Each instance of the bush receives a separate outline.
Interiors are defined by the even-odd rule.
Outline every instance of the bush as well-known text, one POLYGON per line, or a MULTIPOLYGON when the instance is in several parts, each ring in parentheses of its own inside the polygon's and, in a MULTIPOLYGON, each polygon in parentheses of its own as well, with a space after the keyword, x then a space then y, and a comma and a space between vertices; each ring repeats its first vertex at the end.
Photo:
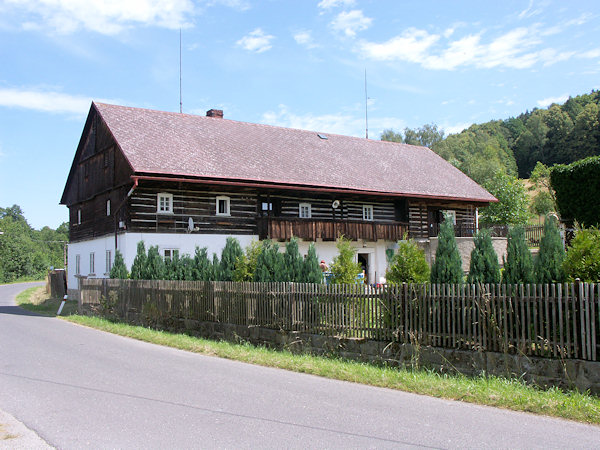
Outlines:
POLYGON ((498 203, 492 203, 488 206, 482 209, 481 216, 481 221, 485 223, 496 224, 526 224, 529 218, 528 205, 529 201, 527 195, 525 187, 521 181, 514 177, 499 171, 489 181, 485 183, 485 188, 498 199, 498 203))
POLYGON ((226 244, 222 252, 220 266, 220 280, 225 281, 233 281, 236 261, 243 256, 243 251, 237 239, 233 237, 228 237, 226 240, 226 244))
POLYGON ((302 278, 302 282, 309 283, 316 283, 318 284, 323 283, 323 273, 319 263, 318 257, 316 253, 316 248, 313 242, 309 246, 307 255, 303 263, 302 278))
POLYGON ((575 237, 571 242, 571 245, 567 252, 563 265, 563 269, 567 278, 572 281, 578 278, 582 281, 587 282, 600 282, 600 230, 594 226, 588 229, 577 229, 575 237))
POLYGON ((139 241, 137 245, 137 252, 132 265, 131 272, 131 279, 135 279, 139 280, 144 279, 145 274, 145 270, 147 263, 147 256, 144 241, 139 241))
POLYGON ((192 275, 192 280, 203 281, 210 281, 212 274, 212 264, 208 257, 207 251, 207 247, 200 248, 196 246, 193 260, 192 275))
POLYGON ((362 266, 354 260, 356 251, 351 245, 351 241, 343 236, 341 236, 337 241, 336 246, 338 250, 338 254, 334 259, 330 269, 332 274, 332 282, 335 284, 354 284, 357 280, 357 275, 362 272, 362 266))
POLYGON ((429 281, 430 275, 430 268, 425 258, 424 252, 413 240, 403 240, 398 243, 398 250, 392 258, 390 266, 386 273, 386 281, 391 284, 410 283, 421 283, 429 281))
POLYGON ((280 281, 297 282, 302 282, 303 264, 303 259, 299 251, 298 244, 298 239, 293 236, 286 245, 286 249, 283 255, 283 279, 280 281))
POLYGON ((126 265, 125 265, 123 257, 120 251, 116 250, 114 262, 109 275, 111 279, 127 279, 129 276, 126 265))
POLYGON ((434 262, 431 269, 431 283, 448 283, 455 284, 463 282, 463 277, 462 262, 455 239, 453 221, 447 216, 440 228, 438 236, 438 245, 434 262))
POLYGON ((554 283, 564 281, 564 273, 562 267, 565 256, 565 252, 560 234, 558 229, 556 217, 548 216, 545 221, 543 235, 540 241, 540 247, 538 255, 535 261, 535 277, 537 283, 554 283))
POLYGON ((159 252, 158 246, 152 246, 148 249, 148 253, 145 266, 143 272, 143 279, 150 280, 160 280, 165 279, 166 271, 165 265, 164 261, 159 252))
POLYGON ((503 270, 502 281, 506 284, 517 284, 521 283, 526 284, 532 283, 534 280, 533 263, 531 253, 528 248, 525 237, 524 227, 518 226, 509 230, 507 238, 507 252, 506 259, 503 258, 504 272, 503 270))
POLYGON ((235 269, 233 277, 234 281, 242 282, 243 281, 253 281, 254 275, 256 268, 258 257, 262 251, 262 246, 260 242, 254 240, 245 248, 245 253, 241 255, 236 262, 235 269))
POLYGON ((270 282, 281 281, 283 277, 283 255, 279 251, 279 246, 268 239, 263 241, 262 246, 262 250, 257 259, 256 270, 254 274, 254 281, 259 282, 270 282))
POLYGON ((468 283, 500 283, 500 270, 497 253, 495 252, 489 230, 483 229, 476 233, 474 237, 474 247, 471 253, 470 268, 467 279, 468 283))

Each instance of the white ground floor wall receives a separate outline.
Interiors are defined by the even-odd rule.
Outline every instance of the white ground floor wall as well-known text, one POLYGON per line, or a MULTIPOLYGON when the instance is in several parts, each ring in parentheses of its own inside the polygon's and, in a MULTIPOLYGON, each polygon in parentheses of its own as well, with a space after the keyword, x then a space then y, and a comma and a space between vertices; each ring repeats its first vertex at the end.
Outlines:
MULTIPOLYGON (((160 253, 164 255, 164 251, 169 249, 178 250, 180 256, 185 254, 194 255, 196 247, 206 247, 210 258, 214 252, 220 257, 228 235, 214 234, 208 235, 190 234, 132 233, 126 232, 118 235, 117 242, 117 248, 123 256, 126 266, 130 269, 136 254, 138 242, 144 241, 147 250, 151 246, 158 246, 160 253)), ((68 249, 68 283, 69 289, 77 289, 77 275, 92 278, 99 278, 108 277, 109 267, 114 262, 115 248, 115 240, 114 235, 110 235, 85 241, 70 243, 68 249)), ((352 246, 357 249, 357 259, 360 254, 367 261, 368 269, 368 283, 381 282, 387 269, 386 249, 395 248, 396 244, 392 242, 380 240, 376 242, 360 241, 352 241, 352 246)), ((329 267, 337 254, 336 243, 316 241, 316 248, 319 261, 324 260, 329 267)), ((235 235, 243 249, 253 240, 258 240, 258 235, 235 235)), ((310 241, 299 241, 299 249, 302 255, 307 255, 310 241)), ((286 243, 279 243, 282 253, 286 243)))

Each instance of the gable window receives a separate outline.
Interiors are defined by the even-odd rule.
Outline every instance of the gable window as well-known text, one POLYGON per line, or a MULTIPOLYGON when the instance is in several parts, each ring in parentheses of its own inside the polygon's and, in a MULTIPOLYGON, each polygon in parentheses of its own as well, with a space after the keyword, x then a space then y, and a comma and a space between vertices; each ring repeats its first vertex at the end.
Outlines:
POLYGON ((81 218, 82 214, 81 213, 81 209, 78 209, 77 212, 77 225, 80 225, 81 223, 81 218))
POLYGON ((111 212, 111 201, 109 200, 107 200, 106 205, 106 215, 109 216, 110 216, 111 212))
POLYGON ((172 249, 164 249, 163 252, 163 256, 165 261, 170 260, 179 256, 179 251, 180 250, 171 248, 172 249))
POLYGON ((173 195, 168 193, 157 193, 157 213, 166 214, 173 214, 173 195))
POLYGON ((371 205, 363 205, 363 220, 368 221, 372 221, 373 219, 373 206, 371 205))
POLYGON ((111 250, 106 250, 106 275, 109 275, 112 268, 112 265, 111 250))
POLYGON ((90 253, 90 262, 89 271, 89 275, 94 275, 95 273, 95 253, 91 252, 93 253, 90 253))
POLYGON ((309 203, 300 203, 299 206, 299 217, 302 218, 311 218, 311 204, 309 203))
POLYGON ((230 198, 227 196, 217 196, 216 199, 216 215, 221 216, 230 216, 230 198))
POLYGON ((80 275, 81 271, 80 272, 81 262, 81 258, 79 254, 77 254, 75 258, 75 273, 76 275, 80 275))

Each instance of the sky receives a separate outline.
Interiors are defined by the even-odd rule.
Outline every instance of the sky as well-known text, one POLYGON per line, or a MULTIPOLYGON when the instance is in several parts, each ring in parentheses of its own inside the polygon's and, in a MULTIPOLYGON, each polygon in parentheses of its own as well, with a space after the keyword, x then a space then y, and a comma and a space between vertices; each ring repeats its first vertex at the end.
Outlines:
POLYGON ((600 2, 595 0, 563 1, 537 0, 472 1, 452 0, 197 0, 0 0, 0 208, 20 204, 30 224, 37 229, 47 226, 55 228, 68 219, 68 211, 59 202, 92 100, 108 103, 170 111, 180 111, 180 33, 181 29, 181 89, 184 113, 204 115, 211 108, 222 109, 228 119, 364 137, 367 111, 369 139, 378 139, 385 128, 400 131, 432 123, 453 134, 473 124, 506 118, 600 88, 600 2))

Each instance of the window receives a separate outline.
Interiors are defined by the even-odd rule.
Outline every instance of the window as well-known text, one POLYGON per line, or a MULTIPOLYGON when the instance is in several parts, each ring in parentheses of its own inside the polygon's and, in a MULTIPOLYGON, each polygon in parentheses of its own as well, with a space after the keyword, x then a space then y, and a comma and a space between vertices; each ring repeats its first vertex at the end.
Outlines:
POLYGON ((110 216, 111 212, 111 201, 109 200, 107 200, 106 205, 106 215, 109 216, 110 216))
POLYGON ((179 250, 177 249, 164 249, 163 254, 165 262, 167 260, 171 260, 179 256, 179 250))
POLYGON ((216 215, 221 216, 230 216, 230 198, 226 196, 217 196, 216 199, 216 215))
POLYGON ((281 200, 277 198, 272 198, 258 197, 257 204, 258 208, 258 214, 261 216, 279 216, 281 213, 281 200))
POLYGON ((311 204, 309 203, 300 203, 299 206, 299 217, 302 218, 311 218, 311 204))
POLYGON ((75 260, 75 273, 76 275, 80 275, 80 265, 81 259, 79 254, 77 254, 75 260))
POLYGON ((452 220, 454 225, 456 225, 456 211, 454 210, 444 210, 442 211, 444 220, 446 216, 447 217, 450 217, 452 220))
POLYGON ((272 202, 268 202, 264 201, 266 202, 261 202, 261 210, 266 212, 268 211, 272 211, 273 209, 273 204, 272 202))
POLYGON ((77 224, 80 225, 81 223, 81 218, 82 214, 81 213, 81 209, 78 209, 77 212, 77 224))
POLYGON ((94 275, 95 273, 95 253, 91 252, 93 253, 90 253, 90 262, 89 273, 90 275, 94 275))
POLYGON ((363 205, 363 220, 368 221, 372 221, 373 219, 373 206, 371 205, 363 205))
POLYGON ((173 195, 168 193, 159 193, 157 196, 157 213, 168 214, 173 214, 173 195))
POLYGON ((112 261, 111 254, 111 250, 106 250, 106 275, 109 275, 112 268, 112 261))
POLYGON ((408 201, 405 199, 397 199, 394 203, 395 220, 401 222, 409 222, 409 210, 408 201))

